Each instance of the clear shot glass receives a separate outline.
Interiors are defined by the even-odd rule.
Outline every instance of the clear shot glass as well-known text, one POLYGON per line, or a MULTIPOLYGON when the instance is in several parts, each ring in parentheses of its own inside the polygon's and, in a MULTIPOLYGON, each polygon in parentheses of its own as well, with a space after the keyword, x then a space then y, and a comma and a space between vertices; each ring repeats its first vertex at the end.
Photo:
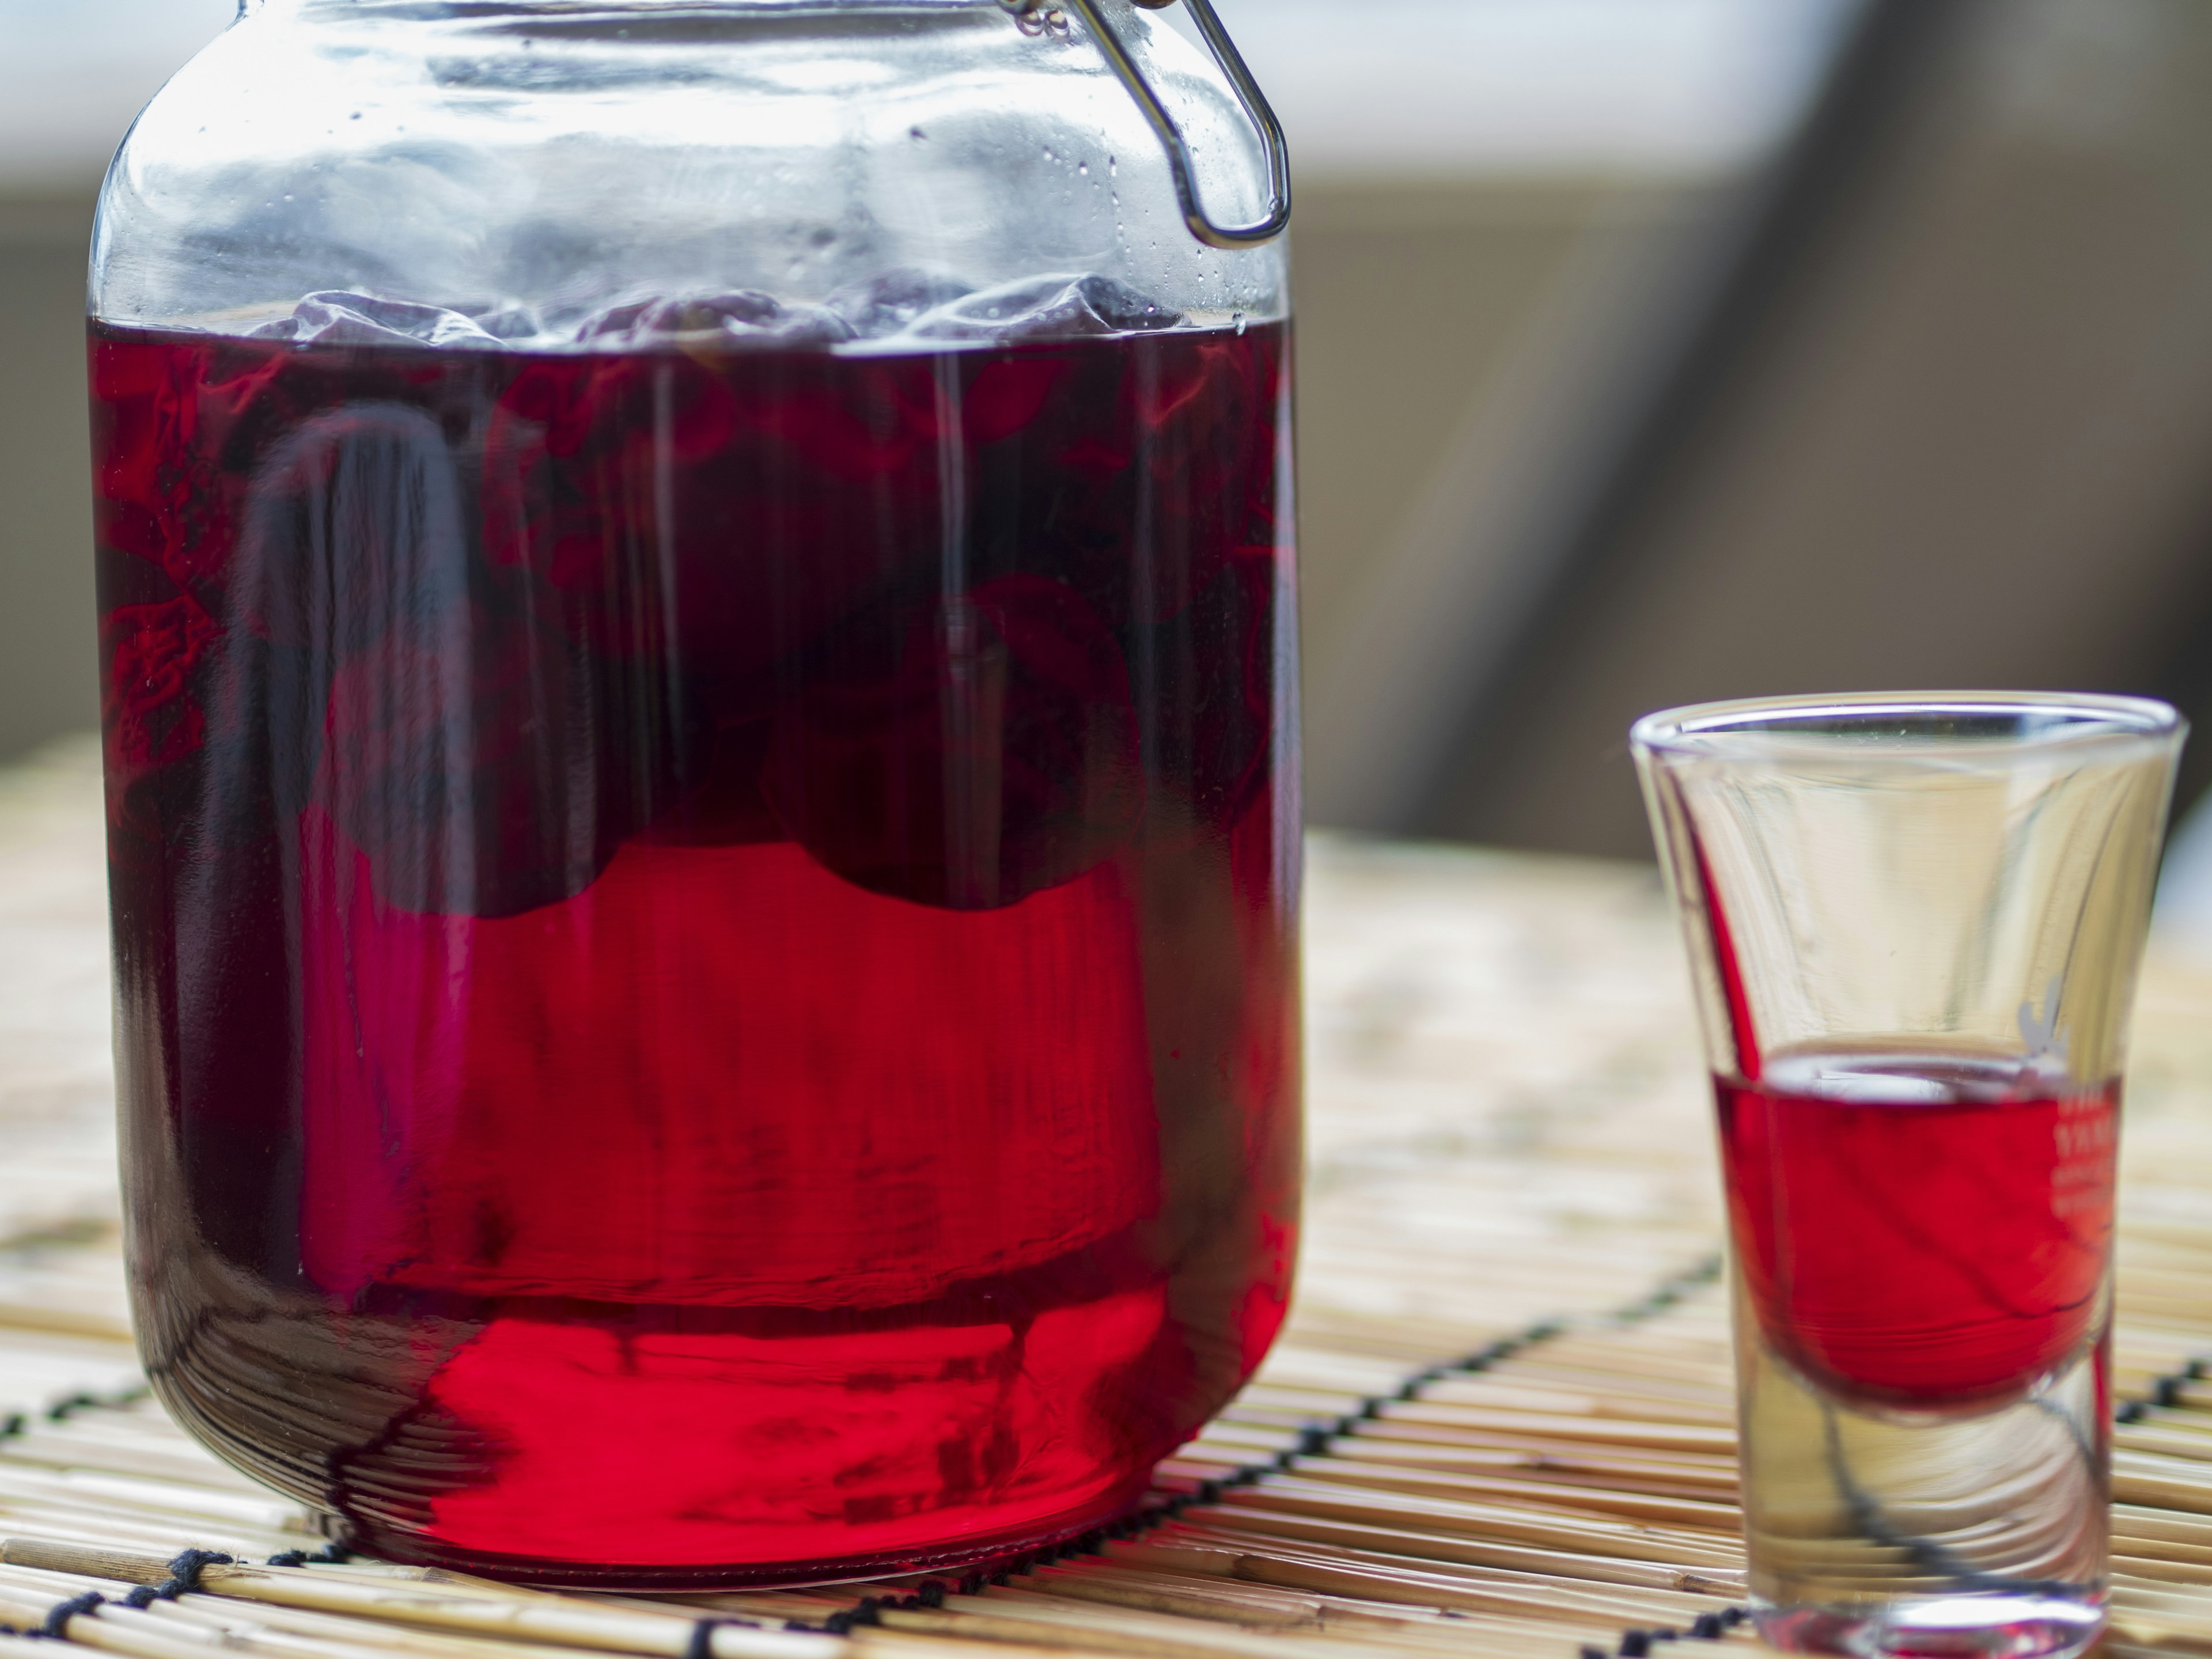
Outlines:
POLYGON ((2162 703, 2114 697, 1975 693, 1801 697, 1706 705, 1650 715, 1632 733, 1662 859, 1684 923, 1714 1081, 1730 1231, 1745 1522, 1754 1612, 1761 1635, 1784 1650, 1867 1656, 2072 1656, 2095 1641, 2106 1595, 2112 1221, 2122 1071, 2132 998, 2184 722, 2162 703))

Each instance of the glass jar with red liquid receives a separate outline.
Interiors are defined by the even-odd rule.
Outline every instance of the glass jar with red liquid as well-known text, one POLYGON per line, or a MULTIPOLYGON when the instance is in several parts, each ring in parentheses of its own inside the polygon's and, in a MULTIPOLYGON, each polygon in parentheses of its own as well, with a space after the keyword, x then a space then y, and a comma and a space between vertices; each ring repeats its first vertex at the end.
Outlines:
POLYGON ((384 1555, 542 1583, 664 1589, 814 1579, 972 1560, 1088 1530, 1140 1498, 1150 1471, 1251 1374, 1284 1317, 1297 1236, 1298 805, 1284 179, 1279 132, 1208 6, 1189 0, 1202 51, 1124 0, 245 0, 240 20, 155 99, 111 170, 94 246, 90 337, 109 836, 131 1278, 143 1358, 162 1401, 216 1450, 384 1555))

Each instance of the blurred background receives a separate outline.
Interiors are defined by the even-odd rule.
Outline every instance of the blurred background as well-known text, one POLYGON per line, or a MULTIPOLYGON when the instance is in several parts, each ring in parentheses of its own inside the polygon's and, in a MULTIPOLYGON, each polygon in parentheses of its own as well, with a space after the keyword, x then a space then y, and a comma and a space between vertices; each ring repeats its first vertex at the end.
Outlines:
MULTIPOLYGON (((1705 697, 1893 686, 2060 686, 2164 695, 2212 728, 2212 9, 2198 0, 1218 0, 1290 130, 1301 186, 1294 240, 1302 361, 1302 528, 1310 817, 1327 826, 1641 858, 1649 849, 1622 734, 1647 708, 1705 697)), ((140 103, 233 12, 232 0, 0 0, 0 757, 94 720, 80 296, 90 204, 103 163, 140 103)), ((2168 906, 2212 921, 2212 821, 2184 836, 2168 906)), ((2190 799, 2212 774, 2208 741, 2184 781, 2190 799)))

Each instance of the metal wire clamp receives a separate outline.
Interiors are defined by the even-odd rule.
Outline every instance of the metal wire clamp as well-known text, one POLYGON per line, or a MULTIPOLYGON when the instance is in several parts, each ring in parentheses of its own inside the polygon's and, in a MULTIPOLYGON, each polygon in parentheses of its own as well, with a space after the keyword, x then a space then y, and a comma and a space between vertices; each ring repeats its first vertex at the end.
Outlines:
MULTIPOLYGON (((1249 248, 1273 240, 1287 228, 1291 216, 1291 188, 1287 142, 1275 114, 1209 0, 1182 0, 1261 138, 1267 160, 1270 192, 1268 211, 1263 219, 1245 226, 1222 225, 1208 213, 1198 191, 1195 163, 1188 138, 1149 81, 1128 46, 1106 20, 1099 0, 1000 0, 1019 18, 1065 8, 1078 14, 1167 150, 1181 210, 1191 234, 1207 245, 1225 249, 1249 248)), ((1177 0, 1131 0, 1146 9, 1165 9, 1177 0)))

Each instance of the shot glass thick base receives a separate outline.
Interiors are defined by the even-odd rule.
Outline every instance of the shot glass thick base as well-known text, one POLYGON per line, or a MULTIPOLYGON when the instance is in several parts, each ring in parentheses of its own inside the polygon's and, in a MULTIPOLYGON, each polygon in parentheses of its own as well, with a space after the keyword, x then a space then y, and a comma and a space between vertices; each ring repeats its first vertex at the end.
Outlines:
POLYGON ((2004 1395, 1952 1402, 1870 1400, 1840 1377, 1815 1377, 1775 1351, 1746 1304, 1739 1280, 1737 1310, 1746 1528, 1753 1612, 1763 1638, 1784 1651, 1885 1659, 2061 1659, 2088 1649, 2104 1626, 2107 1520, 2106 1341, 2094 1340, 2058 1368, 2004 1395))
POLYGON ((1995 1593, 1911 1596, 1870 1606, 1775 1605, 1753 1601, 1754 1624, 1762 1639, 1780 1651, 1874 1659, 2069 1659, 2089 1650, 2105 1627, 2103 1593, 2085 1589, 2081 1598, 1995 1593))

